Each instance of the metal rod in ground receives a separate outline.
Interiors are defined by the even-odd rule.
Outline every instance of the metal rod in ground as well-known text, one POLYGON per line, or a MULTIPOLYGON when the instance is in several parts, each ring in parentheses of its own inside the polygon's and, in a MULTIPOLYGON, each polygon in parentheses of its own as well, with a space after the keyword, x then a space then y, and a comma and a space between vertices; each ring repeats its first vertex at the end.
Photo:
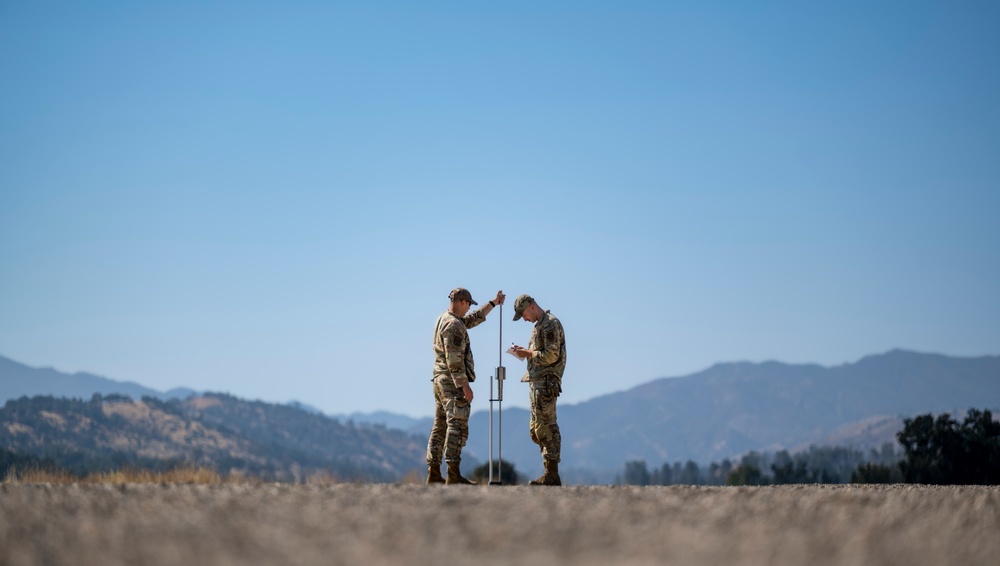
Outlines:
POLYGON ((505 368, 501 365, 498 369, 498 378, 497 376, 498 384, 498 469, 499 485, 502 485, 502 397, 503 382, 505 378, 505 368))
POLYGON ((496 378, 498 385, 498 393, 495 399, 491 398, 491 414, 490 439, 491 443, 490 456, 490 485, 502 485, 502 477, 501 473, 502 467, 502 392, 503 382, 505 378, 505 369, 502 365, 496 368, 496 378), (493 438, 492 405, 493 401, 496 401, 498 406, 498 421, 499 425, 497 433, 498 447, 498 458, 497 462, 496 475, 493 474, 494 462, 493 458, 492 443, 493 438))
POLYGON ((500 321, 499 336, 499 350, 498 355, 500 364, 496 369, 495 378, 497 381, 497 394, 495 399, 493 395, 493 384, 491 379, 490 406, 490 424, 489 485, 502 485, 502 478, 501 474, 502 466, 502 399, 503 381, 505 378, 505 369, 502 364, 503 346, 503 337, 502 333, 503 319, 502 302, 499 306, 499 317, 500 321), (498 446, 498 462, 495 477, 494 473, 493 444, 493 402, 496 401, 498 408, 499 426, 497 434, 498 446))
POLYGON ((494 482, 493 477, 493 402, 493 382, 491 378, 490 383, 489 416, 490 425, 489 428, 489 457, 488 478, 488 482, 491 486, 494 482))

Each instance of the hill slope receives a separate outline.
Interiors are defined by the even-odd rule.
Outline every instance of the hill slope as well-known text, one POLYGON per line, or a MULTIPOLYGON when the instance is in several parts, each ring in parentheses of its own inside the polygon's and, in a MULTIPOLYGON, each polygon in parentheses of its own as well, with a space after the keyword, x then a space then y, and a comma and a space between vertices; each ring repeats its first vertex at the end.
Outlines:
POLYGON ((343 479, 394 481, 422 466, 424 448, 422 441, 401 431, 377 427, 357 427, 288 406, 246 401, 226 395, 208 394, 183 400, 162 401, 148 397, 138 402, 121 396, 106 398, 95 396, 88 401, 47 397, 24 398, 10 401, 0 410, 0 446, 22 453, 52 458, 57 464, 80 472, 129 465, 168 466, 174 463, 209 466, 225 474, 232 471, 295 481, 316 473, 328 473, 343 479))

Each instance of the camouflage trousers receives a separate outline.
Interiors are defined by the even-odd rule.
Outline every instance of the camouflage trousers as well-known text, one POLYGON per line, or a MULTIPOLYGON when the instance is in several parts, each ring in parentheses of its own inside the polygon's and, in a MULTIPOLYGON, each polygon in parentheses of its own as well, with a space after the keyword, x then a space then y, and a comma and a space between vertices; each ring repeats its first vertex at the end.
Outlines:
POLYGON ((456 387, 452 379, 447 376, 436 376, 433 381, 434 387, 435 409, 434 421, 428 442, 426 457, 428 465, 439 466, 443 456, 445 461, 458 463, 461 459, 461 452, 468 438, 468 424, 471 408, 470 402, 465 400, 462 390, 456 387))
POLYGON ((556 414, 556 403, 559 393, 559 386, 555 381, 551 380, 529 382, 530 390, 530 417, 529 428, 532 441, 539 445, 543 460, 555 463, 561 462, 561 436, 556 414))

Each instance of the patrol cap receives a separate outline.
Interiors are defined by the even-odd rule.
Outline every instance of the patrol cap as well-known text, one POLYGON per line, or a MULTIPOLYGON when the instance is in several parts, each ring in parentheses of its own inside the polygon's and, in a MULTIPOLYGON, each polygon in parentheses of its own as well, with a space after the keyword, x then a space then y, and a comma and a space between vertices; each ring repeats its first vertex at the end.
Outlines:
POLYGON ((514 308, 515 314, 513 320, 516 321, 522 318, 523 312, 526 308, 535 302, 533 298, 527 294, 523 294, 518 296, 514 303, 514 308))
POLYGON ((449 298, 453 301, 467 300, 473 305, 478 305, 478 303, 473 300, 471 294, 467 289, 459 287, 455 289, 449 294, 449 298))

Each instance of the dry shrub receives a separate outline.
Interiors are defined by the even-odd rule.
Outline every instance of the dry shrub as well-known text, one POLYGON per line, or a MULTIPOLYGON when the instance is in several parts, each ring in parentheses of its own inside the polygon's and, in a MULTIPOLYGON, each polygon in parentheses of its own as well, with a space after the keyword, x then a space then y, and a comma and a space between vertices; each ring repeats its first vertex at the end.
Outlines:
POLYGON ((419 470, 414 469, 408 472, 400 481, 401 484, 407 484, 411 485, 420 484, 425 484, 426 476, 419 470))
POLYGON ((246 484, 261 485, 265 482, 261 478, 253 476, 249 476, 237 470, 231 470, 228 475, 224 480, 223 483, 232 485, 241 484, 246 484))
POLYGON ((93 484, 112 484, 117 485, 133 483, 158 483, 153 480, 154 473, 144 470, 129 470, 128 469, 103 472, 97 472, 91 473, 80 480, 80 483, 93 484))
POLYGON ((108 472, 97 472, 86 475, 79 483, 104 483, 117 485, 131 483, 177 483, 207 485, 216 485, 222 483, 222 477, 213 470, 207 468, 197 467, 195 468, 175 468, 171 470, 159 471, 132 469, 125 469, 108 472))
POLYGON ((309 485, 314 485, 325 486, 334 485, 342 483, 339 478, 328 470, 323 470, 312 474, 307 477, 305 483, 309 485))
POLYGON ((217 485, 222 483, 222 478, 216 471, 203 467, 196 468, 181 468, 164 472, 158 483, 177 483, 217 485))

